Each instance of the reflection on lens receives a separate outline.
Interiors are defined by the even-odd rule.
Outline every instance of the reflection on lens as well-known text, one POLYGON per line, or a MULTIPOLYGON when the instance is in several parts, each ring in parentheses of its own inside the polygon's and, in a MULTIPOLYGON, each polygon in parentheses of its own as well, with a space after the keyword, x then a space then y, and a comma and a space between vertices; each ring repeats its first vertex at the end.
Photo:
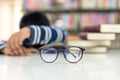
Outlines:
POLYGON ((76 47, 69 47, 69 48, 65 50, 64 55, 67 61, 72 62, 76 62, 80 60, 82 56, 82 50, 80 48, 76 47))
POLYGON ((57 55, 58 57, 57 50, 54 48, 45 48, 41 50, 41 56, 44 61, 49 62, 53 62, 55 59, 56 61, 57 55))

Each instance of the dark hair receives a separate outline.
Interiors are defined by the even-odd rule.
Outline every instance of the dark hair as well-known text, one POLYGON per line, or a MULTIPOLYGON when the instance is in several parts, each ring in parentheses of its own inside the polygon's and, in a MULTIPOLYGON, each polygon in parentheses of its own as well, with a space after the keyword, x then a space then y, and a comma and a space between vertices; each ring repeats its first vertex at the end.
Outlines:
POLYGON ((41 25, 50 26, 50 24, 46 16, 46 15, 41 12, 37 11, 33 12, 31 12, 26 14, 21 18, 20 25, 20 29, 27 26, 32 25, 41 25))
MULTIPOLYGON (((20 29, 30 25, 44 25, 47 26, 45 27, 50 26, 49 20, 47 19, 46 15, 41 12, 37 11, 33 12, 31 12, 26 14, 21 18, 20 25, 20 29)), ((29 48, 30 47, 38 48, 43 45, 38 45, 28 46, 24 44, 23 43, 24 46, 29 48)))

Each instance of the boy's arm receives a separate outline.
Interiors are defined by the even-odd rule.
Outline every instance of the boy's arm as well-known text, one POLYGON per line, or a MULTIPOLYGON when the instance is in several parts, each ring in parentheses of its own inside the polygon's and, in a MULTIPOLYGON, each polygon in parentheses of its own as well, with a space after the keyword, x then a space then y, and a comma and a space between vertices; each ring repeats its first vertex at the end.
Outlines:
POLYGON ((2 49, 6 47, 6 42, 4 41, 0 41, 0 54, 3 54, 2 49))
POLYGON ((32 25, 21 29, 20 31, 13 34, 12 35, 7 42, 7 48, 11 50, 9 51, 11 51, 13 52, 9 55, 25 55, 23 54, 28 55, 30 54, 29 51, 24 48, 24 46, 29 46, 38 44, 36 45, 42 45, 51 43, 60 42, 64 42, 66 39, 66 31, 62 29, 58 28, 54 28, 43 26, 38 26, 32 25))
POLYGON ((66 35, 67 37, 66 33, 67 32, 63 29, 55 27, 56 28, 51 27, 41 26, 31 25, 30 27, 29 25, 30 31, 30 37, 24 41, 24 44, 29 46, 30 45, 34 45, 38 44, 42 45, 51 43, 60 42, 64 42, 66 39, 66 35))

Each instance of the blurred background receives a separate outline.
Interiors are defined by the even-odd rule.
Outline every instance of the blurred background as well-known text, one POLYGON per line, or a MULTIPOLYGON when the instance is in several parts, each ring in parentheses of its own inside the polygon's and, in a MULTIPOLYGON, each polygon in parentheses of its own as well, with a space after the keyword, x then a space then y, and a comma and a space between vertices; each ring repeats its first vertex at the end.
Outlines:
POLYGON ((24 12, 22 10, 23 1, 21 0, 0 0, 0 40, 7 40, 10 36, 11 34, 19 30, 19 23, 20 19, 24 12))
POLYGON ((119 26, 120 20, 120 0, 0 0, 0 40, 6 40, 9 38, 11 34, 19 30, 19 23, 21 16, 25 13, 32 12, 30 11, 38 10, 44 12, 47 16, 51 23, 51 24, 55 24, 56 26, 65 28, 68 32, 68 44, 82 47, 86 48, 88 51, 86 52, 105 52, 110 49, 120 49, 120 24, 119 26))

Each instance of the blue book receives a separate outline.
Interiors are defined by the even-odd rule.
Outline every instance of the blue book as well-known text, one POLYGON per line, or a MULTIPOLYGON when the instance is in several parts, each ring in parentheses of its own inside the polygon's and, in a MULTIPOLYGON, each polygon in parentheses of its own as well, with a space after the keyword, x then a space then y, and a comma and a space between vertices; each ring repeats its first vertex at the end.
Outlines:
POLYGON ((110 9, 114 9, 117 8, 117 0, 109 0, 109 7, 110 9))

